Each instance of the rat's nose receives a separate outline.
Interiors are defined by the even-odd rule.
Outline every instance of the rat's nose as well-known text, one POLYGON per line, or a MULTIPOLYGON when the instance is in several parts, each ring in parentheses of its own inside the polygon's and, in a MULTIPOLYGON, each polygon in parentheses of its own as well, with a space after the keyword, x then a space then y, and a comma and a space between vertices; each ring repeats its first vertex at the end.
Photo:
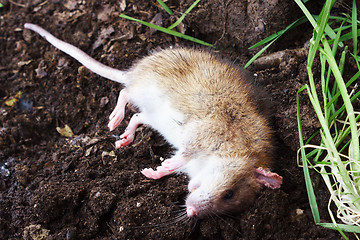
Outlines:
POLYGON ((187 212, 187 216, 190 218, 197 215, 197 213, 196 209, 192 206, 188 206, 186 212, 187 212))

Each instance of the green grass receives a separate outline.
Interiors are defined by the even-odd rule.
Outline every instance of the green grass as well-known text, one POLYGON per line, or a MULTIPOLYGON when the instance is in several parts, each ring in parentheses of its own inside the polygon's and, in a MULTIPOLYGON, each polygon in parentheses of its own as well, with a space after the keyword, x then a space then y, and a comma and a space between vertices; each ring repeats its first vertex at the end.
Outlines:
POLYGON ((244 68, 246 68, 252 64, 265 50, 269 47, 279 38, 287 32, 292 29, 308 21, 305 17, 303 17, 295 21, 284 29, 266 38, 250 47, 249 49, 252 49, 266 44, 268 44, 259 51, 245 64, 244 68))
POLYGON ((347 238, 343 231, 360 233, 360 170, 359 131, 358 129, 360 113, 354 111, 352 103, 360 97, 360 92, 354 92, 349 89, 359 82, 360 72, 357 51, 358 25, 356 5, 354 0, 351 17, 330 17, 330 12, 335 0, 327 0, 319 16, 314 18, 300 0, 295 0, 314 29, 307 60, 307 70, 310 81, 298 91, 297 96, 298 114, 297 114, 299 130, 301 160, 304 173, 309 200, 315 223, 324 227, 338 230, 346 240, 347 238), (320 130, 315 134, 320 134, 321 140, 318 146, 309 144, 309 140, 304 143, 301 123, 300 96, 301 91, 306 91, 321 126, 320 130), (332 220, 331 224, 321 222, 315 193, 312 184, 310 176, 310 169, 314 169, 320 173, 329 191, 330 195, 328 212, 332 220), (357 72, 349 79, 344 79, 343 75, 346 59, 352 57, 357 66, 357 72), (319 79, 314 79, 313 66, 316 57, 322 66, 319 79), (352 39, 351 45, 353 52, 349 52, 345 41, 352 39), (331 23, 341 23, 340 27, 332 30, 331 23), (320 95, 316 88, 320 82, 321 88, 320 95), (331 210, 331 206, 336 206, 336 215, 331 210), (343 34, 344 30, 352 32, 343 34), (339 55, 339 59, 334 58, 339 55), (339 219, 343 223, 338 223, 339 219))
MULTIPOLYGON (((203 45, 214 48, 215 47, 211 44, 201 40, 179 32, 172 30, 174 28, 180 24, 190 12, 201 0, 195 0, 187 10, 179 17, 177 21, 170 26, 166 28, 137 19, 126 15, 124 14, 120 14, 120 17, 140 23, 148 27, 153 28, 159 31, 178 37, 203 45)), ((171 15, 173 14, 172 10, 162 1, 161 0, 157 0, 158 2, 170 16, 171 15)))
POLYGON ((162 1, 161 0, 157 0, 157 1, 164 9, 169 15, 172 15, 173 13, 171 9, 162 1))
POLYGON ((307 60, 307 70, 309 83, 303 86, 297 93, 297 114, 300 144, 299 154, 301 159, 309 201, 315 223, 326 228, 335 229, 346 239, 344 232, 360 233, 360 153, 359 149, 360 121, 360 112, 355 112, 352 103, 360 98, 360 92, 351 91, 352 87, 360 83, 360 68, 358 52, 358 38, 360 33, 355 0, 353 2, 351 14, 343 14, 343 16, 331 16, 330 12, 335 0, 326 0, 320 15, 312 15, 301 0, 294 0, 303 12, 304 16, 291 24, 283 30, 259 42, 250 48, 265 46, 245 65, 245 69, 255 60, 272 44, 280 37, 288 31, 306 22, 310 22, 314 29, 307 60), (303 90, 307 93, 321 127, 317 132, 304 142, 301 120, 300 103, 300 94, 303 90), (311 169, 317 171, 322 177, 330 193, 330 198, 328 204, 328 210, 332 223, 321 222, 315 193, 310 176, 311 169), (343 78, 345 64, 352 57, 357 67, 357 72, 347 80, 343 78), (320 63, 321 69, 319 78, 314 78, 313 65, 316 58, 320 63), (318 145, 309 144, 319 134, 321 141, 318 145), (331 206, 336 206, 336 213, 331 212, 331 206), (350 44, 353 49, 350 53, 346 44, 350 44), (315 87, 321 85, 321 91, 315 87))

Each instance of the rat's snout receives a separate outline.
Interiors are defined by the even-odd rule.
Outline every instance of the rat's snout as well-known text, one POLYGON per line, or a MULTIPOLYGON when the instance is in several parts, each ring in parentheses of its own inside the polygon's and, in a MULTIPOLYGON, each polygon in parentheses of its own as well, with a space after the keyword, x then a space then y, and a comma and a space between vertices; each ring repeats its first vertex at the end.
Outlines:
POLYGON ((199 204, 202 202, 199 194, 199 190, 193 189, 190 190, 190 188, 188 189, 191 191, 186 201, 186 212, 188 217, 191 218, 199 215, 199 204))
POLYGON ((200 217, 204 215, 210 208, 210 203, 209 201, 210 197, 209 193, 200 188, 196 188, 198 189, 193 189, 193 190, 188 196, 186 200, 186 211, 187 215, 189 218, 194 217, 200 217))
POLYGON ((190 218, 196 216, 197 216, 198 213, 195 207, 193 206, 188 206, 186 210, 187 214, 188 217, 190 218))

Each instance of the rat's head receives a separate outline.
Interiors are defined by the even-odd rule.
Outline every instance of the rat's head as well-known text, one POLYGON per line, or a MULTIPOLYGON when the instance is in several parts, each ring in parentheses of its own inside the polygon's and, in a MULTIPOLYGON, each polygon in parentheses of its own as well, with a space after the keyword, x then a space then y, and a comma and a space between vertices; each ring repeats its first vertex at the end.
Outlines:
POLYGON ((186 200, 187 215, 191 218, 195 216, 201 218, 207 215, 229 213, 234 213, 243 209, 253 202, 260 187, 263 184, 271 188, 279 188, 283 179, 278 175, 262 168, 257 168, 248 163, 249 159, 226 161, 222 160, 214 161, 210 160, 206 161, 200 171, 191 178, 188 188, 190 192, 186 200))

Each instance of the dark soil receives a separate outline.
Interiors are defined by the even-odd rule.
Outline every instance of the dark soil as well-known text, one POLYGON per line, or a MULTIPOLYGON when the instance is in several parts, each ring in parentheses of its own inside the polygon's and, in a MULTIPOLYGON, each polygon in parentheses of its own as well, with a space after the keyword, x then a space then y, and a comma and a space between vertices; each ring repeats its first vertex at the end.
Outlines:
MULTIPOLYGON (((126 118, 118 130, 110 133, 107 127, 108 117, 116 103, 121 86, 91 73, 74 60, 53 47, 35 33, 23 30, 23 23, 30 22, 38 24, 60 38, 77 46, 105 64, 121 69, 127 69, 135 60, 144 56, 154 49, 174 45, 195 46, 193 43, 164 34, 119 17, 120 12, 149 22, 159 13, 163 19, 156 23, 168 27, 174 20, 154 1, 113 0, 93 1, 22 1, 13 1, 1 1, 5 6, 0 9, 0 103, 0 239, 341 239, 337 232, 319 227, 314 224, 307 198, 302 169, 297 166, 296 153, 298 142, 296 115, 296 91, 307 82, 306 58, 293 53, 292 49, 303 48, 311 36, 311 28, 307 24, 290 32, 273 46, 271 52, 289 49, 283 62, 260 68, 255 66, 250 70, 257 75, 256 81, 269 92, 274 106, 274 116, 273 127, 276 133, 276 150, 274 171, 283 176, 284 182, 281 188, 276 190, 263 189, 252 206, 235 216, 214 217, 197 221, 178 220, 187 192, 187 178, 183 176, 170 176, 156 181, 147 179, 140 173, 141 168, 158 166, 161 158, 169 157, 173 149, 155 132, 145 126, 139 127, 135 140, 131 146, 116 150, 113 144, 116 138, 123 130, 134 111, 128 108, 126 118), (75 135, 69 137, 63 136, 56 130, 68 125, 75 135), (21 97, 15 98, 13 106, 9 101, 21 92, 21 97)), ((246 49, 251 45, 283 28, 302 15, 293 1, 217 1, 203 0, 185 20, 182 30, 187 34, 216 44, 218 53, 242 65, 255 53, 246 49)), ((302 95, 301 109, 306 136, 310 136, 317 128, 318 124, 305 95, 302 95)), ((328 222, 327 205, 328 195, 320 180, 315 186, 320 204, 319 208, 324 222, 328 222)), ((193 1, 169 0, 168 4, 178 16, 188 8, 193 1)), ((315 0, 311 9, 318 13, 322 4, 315 0)))

